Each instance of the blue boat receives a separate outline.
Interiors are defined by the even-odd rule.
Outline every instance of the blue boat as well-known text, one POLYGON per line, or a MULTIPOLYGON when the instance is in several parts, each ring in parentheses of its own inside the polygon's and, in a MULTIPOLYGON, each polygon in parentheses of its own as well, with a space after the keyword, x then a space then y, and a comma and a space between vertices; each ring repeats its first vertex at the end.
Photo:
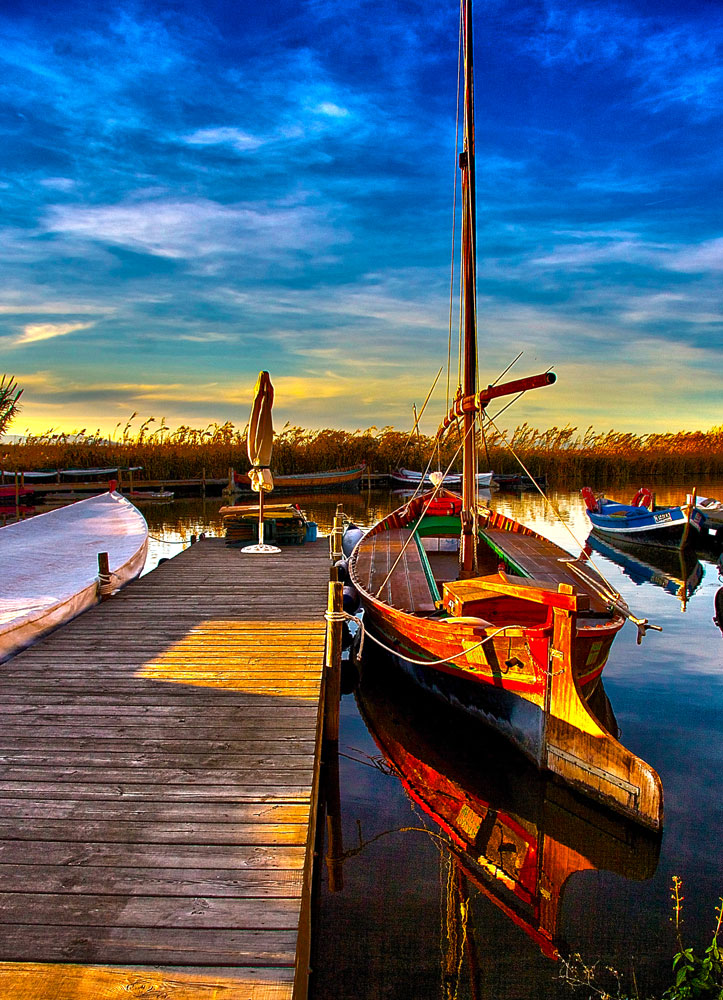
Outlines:
POLYGON ((630 543, 672 548, 680 547, 685 538, 694 548, 699 540, 703 516, 695 508, 688 513, 688 509, 680 506, 659 507, 655 504, 651 492, 644 487, 639 490, 629 505, 601 496, 597 496, 586 486, 581 492, 586 505, 586 512, 595 533, 619 543, 630 543))

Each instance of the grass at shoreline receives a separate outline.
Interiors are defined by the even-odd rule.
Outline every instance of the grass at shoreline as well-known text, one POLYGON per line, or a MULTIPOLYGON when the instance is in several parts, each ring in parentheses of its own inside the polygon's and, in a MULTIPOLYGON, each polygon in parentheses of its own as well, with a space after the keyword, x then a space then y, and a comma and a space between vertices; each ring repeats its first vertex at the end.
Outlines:
MULTIPOLYGON (((524 423, 507 435, 508 443, 532 474, 546 474, 550 483, 585 482, 593 486, 629 481, 723 475, 723 425, 708 430, 637 435, 613 431, 595 432, 591 427, 582 432, 574 426, 541 430, 524 423)), ((117 441, 109 442, 99 434, 51 432, 0 445, 0 462, 6 471, 28 471, 40 469, 143 466, 142 479, 167 480, 201 477, 203 470, 207 478, 225 478, 230 466, 240 472, 248 469, 245 430, 228 422, 199 429, 183 426, 173 430, 151 418, 132 431, 130 419, 117 441)), ((430 437, 410 435, 390 427, 353 432, 331 429, 311 430, 294 426, 285 428, 275 436, 272 465, 277 474, 313 472, 365 463, 371 472, 388 473, 399 465, 422 470, 432 458, 432 468, 460 467, 460 439, 454 431, 438 450, 430 437)), ((500 434, 488 431, 480 441, 480 469, 492 469, 500 474, 521 472, 520 465, 500 434)))

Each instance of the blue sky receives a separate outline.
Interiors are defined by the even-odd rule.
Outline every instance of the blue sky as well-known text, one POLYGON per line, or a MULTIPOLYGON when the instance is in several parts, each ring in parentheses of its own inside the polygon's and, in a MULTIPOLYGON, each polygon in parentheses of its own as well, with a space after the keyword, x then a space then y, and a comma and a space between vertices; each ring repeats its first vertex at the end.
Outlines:
MULTIPOLYGON (((308 427, 410 427, 413 402, 420 406, 447 351, 453 189, 458 9, 442 0, 285 0, 267 5, 236 0, 107 3, 3 0, 0 6, 0 367, 25 387, 23 412, 12 429, 111 430, 134 413, 171 424, 246 423, 258 370, 269 369, 276 389, 276 429, 286 421, 308 427)), ((516 376, 554 367, 559 382, 520 400, 505 421, 646 431, 706 428, 721 423, 723 264, 723 5, 716 3, 490 0, 475 8, 478 202, 478 299, 482 381, 491 381, 522 350, 516 376)), ((444 392, 424 424, 432 431, 444 406, 444 392)))

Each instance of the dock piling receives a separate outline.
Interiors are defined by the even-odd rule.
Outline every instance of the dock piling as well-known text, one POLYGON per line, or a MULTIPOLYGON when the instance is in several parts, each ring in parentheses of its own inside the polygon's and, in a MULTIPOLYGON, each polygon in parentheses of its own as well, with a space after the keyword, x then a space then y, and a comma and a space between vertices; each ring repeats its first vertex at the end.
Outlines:
POLYGON ((343 509, 340 503, 336 509, 332 530, 330 537, 330 555, 333 563, 342 558, 343 553, 342 545, 343 527, 343 509))
MULTIPOLYGON (((341 693, 341 668, 342 636, 343 584, 337 579, 331 579, 329 583, 328 596, 325 673, 326 671, 324 708, 325 712, 324 733, 326 741, 338 742, 339 726, 339 705, 341 693)), ((331 574, 338 575, 336 569, 332 567, 331 574)))
POLYGON ((98 567, 99 589, 99 594, 101 601, 107 600, 111 596, 112 588, 109 564, 109 556, 107 552, 100 552, 98 555, 98 567))

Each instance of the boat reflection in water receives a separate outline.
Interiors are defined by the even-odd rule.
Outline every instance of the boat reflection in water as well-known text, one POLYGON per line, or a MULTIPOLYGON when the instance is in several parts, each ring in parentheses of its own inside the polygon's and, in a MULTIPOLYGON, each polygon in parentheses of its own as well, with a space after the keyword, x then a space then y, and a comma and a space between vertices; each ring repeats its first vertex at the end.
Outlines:
MULTIPOLYGON (((375 661, 367 664, 356 696, 360 711, 377 746, 415 804, 434 821, 450 865, 448 883, 464 914, 474 887, 521 927, 547 957, 556 958, 565 948, 559 937, 560 911, 566 882, 576 871, 605 870, 639 881, 652 877, 657 865, 660 835, 579 795, 550 775, 541 772, 503 738, 420 694, 400 675, 392 685, 388 663, 375 661)), ((598 688, 595 710, 601 723, 615 726, 612 710, 603 689, 598 688)), ((470 972, 474 972, 474 959, 469 953, 470 972)))
POLYGON ((686 611, 687 601, 699 587, 704 576, 704 570, 695 553, 689 549, 679 550, 644 547, 619 542, 614 545, 591 534, 587 539, 585 551, 588 555, 594 552, 602 555, 622 568, 625 575, 637 585, 650 583, 677 597, 681 601, 682 611, 686 611))

